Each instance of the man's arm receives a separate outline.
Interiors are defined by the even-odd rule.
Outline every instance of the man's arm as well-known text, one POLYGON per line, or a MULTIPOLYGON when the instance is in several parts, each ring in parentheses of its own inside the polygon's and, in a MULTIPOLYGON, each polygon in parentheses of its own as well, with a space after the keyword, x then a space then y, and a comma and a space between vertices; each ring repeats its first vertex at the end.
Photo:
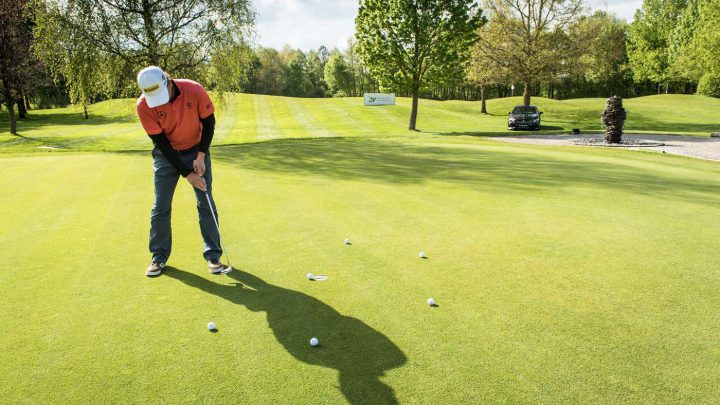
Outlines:
POLYGON ((214 113, 200 120, 202 124, 202 135, 201 140, 199 146, 199 151, 205 154, 207 154, 214 135, 215 121, 214 113))
POLYGON ((148 135, 152 141, 155 147, 159 149, 163 155, 178 171, 184 178, 194 171, 184 163, 183 163, 178 152, 172 148, 167 136, 163 133, 153 135, 148 135))

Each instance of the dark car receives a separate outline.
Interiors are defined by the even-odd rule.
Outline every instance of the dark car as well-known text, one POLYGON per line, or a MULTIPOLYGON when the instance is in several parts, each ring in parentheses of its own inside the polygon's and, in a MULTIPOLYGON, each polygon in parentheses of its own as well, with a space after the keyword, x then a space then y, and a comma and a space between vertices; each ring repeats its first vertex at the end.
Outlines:
POLYGON ((508 113, 508 129, 512 130, 522 128, 537 130, 540 129, 541 123, 541 117, 542 112, 539 112, 536 106, 532 105, 528 106, 521 105, 514 108, 513 111, 508 113))

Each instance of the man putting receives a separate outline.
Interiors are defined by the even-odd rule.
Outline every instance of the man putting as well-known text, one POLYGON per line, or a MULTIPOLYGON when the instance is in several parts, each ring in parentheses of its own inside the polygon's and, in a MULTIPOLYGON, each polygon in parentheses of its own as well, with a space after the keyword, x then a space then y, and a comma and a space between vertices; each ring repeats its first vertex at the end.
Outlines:
POLYGON ((151 213, 149 244, 152 260, 146 271, 146 276, 157 276, 161 273, 170 255, 172 242, 171 223, 171 208, 174 192, 180 176, 184 177, 194 188, 201 232, 204 242, 203 256, 207 260, 209 271, 214 274, 230 272, 231 268, 219 262, 222 252, 219 230, 212 215, 218 216, 212 193, 212 176, 209 149, 214 133, 214 106, 203 86, 196 82, 184 79, 172 79, 159 67, 151 66, 139 71, 137 80, 142 93, 137 102, 137 113, 141 123, 153 143, 155 201, 151 213))

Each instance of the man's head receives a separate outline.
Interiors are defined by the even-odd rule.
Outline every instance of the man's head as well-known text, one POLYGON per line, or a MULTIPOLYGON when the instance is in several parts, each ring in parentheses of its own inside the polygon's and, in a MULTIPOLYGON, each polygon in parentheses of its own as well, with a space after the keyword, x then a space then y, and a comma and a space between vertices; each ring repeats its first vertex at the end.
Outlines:
POLYGON ((148 106, 152 108, 169 102, 170 98, 170 88, 171 84, 169 75, 157 66, 150 66, 141 70, 138 74, 137 81, 140 88, 145 97, 148 106))

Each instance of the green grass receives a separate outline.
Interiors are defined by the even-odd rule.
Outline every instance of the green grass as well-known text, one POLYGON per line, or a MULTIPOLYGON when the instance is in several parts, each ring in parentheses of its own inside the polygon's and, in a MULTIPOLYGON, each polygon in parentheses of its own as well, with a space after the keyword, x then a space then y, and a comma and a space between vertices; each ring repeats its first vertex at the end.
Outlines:
MULTIPOLYGON (((216 144, 232 144, 263 141, 271 139, 322 137, 404 137, 408 135, 407 127, 410 108, 410 99, 398 98, 398 105, 389 107, 363 107, 361 98, 307 99, 229 93, 222 102, 218 102, 218 124, 216 144)), ((9 135, 7 113, 0 116, 0 153, 45 151, 49 147, 67 151, 108 151, 148 149, 150 144, 135 116, 133 99, 101 102, 91 107, 91 120, 84 120, 80 109, 73 107, 49 110, 31 111, 29 118, 19 122, 20 137, 9 135)), ((710 132, 720 130, 720 100, 701 96, 663 95, 624 100, 628 111, 627 132, 708 136, 710 132)), ((516 133, 507 130, 507 112, 522 101, 520 97, 490 100, 488 104, 490 115, 480 115, 478 102, 420 100, 418 127, 425 134, 449 136, 490 136, 516 133)), ((575 127, 585 132, 602 133, 599 117, 605 105, 604 99, 585 99, 560 101, 534 97, 534 101, 544 113, 542 131, 532 133, 550 134, 567 133, 575 127)))
MULTIPOLYGON (((211 276, 204 265, 193 194, 184 180, 178 185, 173 212, 174 248, 166 274, 146 279, 148 215, 153 200, 152 167, 148 143, 124 100, 94 106, 93 125, 76 124, 69 111, 35 112, 27 141, 4 140, 1 181, 0 274, 0 399, 12 403, 389 403, 719 403, 720 376, 720 251, 720 166, 714 162, 632 151, 506 144, 473 137, 448 137, 438 133, 470 131, 470 125, 452 117, 470 117, 470 103, 425 103, 420 127, 438 134, 408 134, 394 124, 405 124, 405 107, 367 110, 353 105, 357 100, 299 100, 270 97, 236 96, 219 112, 218 144, 212 148, 215 191, 223 234, 233 264, 242 269, 227 276, 211 276), (89 153, 25 153, 52 142, 89 153), (329 275, 326 282, 308 282, 307 272, 329 275), (219 333, 206 331, 208 321, 217 322, 219 333), (432 295, 440 306, 432 309, 424 302, 432 295), (321 340, 318 349, 308 346, 313 335, 321 340), (416 257, 421 249, 429 255, 426 261, 416 257)), ((579 100, 573 108, 588 109, 591 101, 579 100)), ((548 101, 546 119, 556 102, 548 101)))

